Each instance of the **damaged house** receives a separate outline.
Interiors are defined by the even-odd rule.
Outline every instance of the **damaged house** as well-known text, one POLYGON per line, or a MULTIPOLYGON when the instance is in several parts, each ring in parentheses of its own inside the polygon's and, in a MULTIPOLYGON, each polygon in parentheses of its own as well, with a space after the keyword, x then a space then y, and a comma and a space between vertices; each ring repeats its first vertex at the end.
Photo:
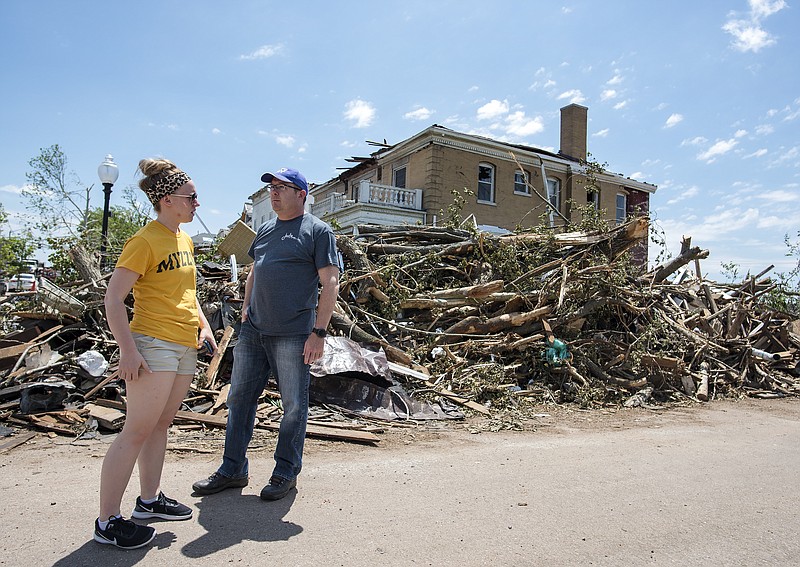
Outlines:
MULTIPOLYGON (((442 213, 455 201, 454 191, 467 191, 462 214, 484 230, 500 233, 539 226, 543 220, 556 230, 579 220, 575 206, 591 205, 604 212, 604 218, 618 225, 633 215, 647 216, 649 209, 649 197, 656 189, 655 185, 636 181, 608 171, 590 171, 587 149, 587 107, 571 104, 561 109, 560 149, 557 153, 533 147, 503 142, 481 136, 458 132, 439 125, 433 125, 407 139, 393 145, 372 143, 380 148, 368 157, 355 157, 348 160, 357 164, 342 172, 339 176, 311 189, 310 211, 346 233, 359 224, 398 225, 437 225, 442 213)), ((264 191, 254 195, 254 211, 270 205, 264 191)), ((636 255, 646 266, 646 247, 636 255)))

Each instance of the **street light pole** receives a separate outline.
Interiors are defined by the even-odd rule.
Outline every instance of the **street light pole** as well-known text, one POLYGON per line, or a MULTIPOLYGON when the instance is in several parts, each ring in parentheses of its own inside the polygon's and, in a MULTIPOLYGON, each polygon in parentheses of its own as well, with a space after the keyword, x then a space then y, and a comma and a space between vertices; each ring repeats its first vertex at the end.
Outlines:
POLYGON ((100 248, 101 264, 101 271, 105 269, 107 265, 107 260, 106 253, 108 241, 107 235, 108 231, 109 208, 110 196, 112 191, 112 187, 118 178, 119 173, 117 165, 114 162, 112 155, 108 154, 98 168, 98 175, 104 188, 104 207, 100 248))

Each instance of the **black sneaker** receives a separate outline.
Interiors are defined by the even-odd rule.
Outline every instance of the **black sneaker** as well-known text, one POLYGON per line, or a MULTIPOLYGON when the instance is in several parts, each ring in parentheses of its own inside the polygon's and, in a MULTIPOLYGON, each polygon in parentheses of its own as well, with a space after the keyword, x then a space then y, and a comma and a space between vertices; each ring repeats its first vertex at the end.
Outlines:
POLYGON ((94 540, 102 544, 114 545, 123 549, 136 549, 147 545, 156 537, 155 529, 151 527, 139 525, 131 521, 121 517, 109 520, 105 530, 100 529, 99 524, 99 519, 95 521, 94 540))
POLYGON ((195 482, 192 486, 194 491, 198 494, 203 495, 207 495, 219 492, 228 488, 240 488, 248 485, 248 477, 229 477, 217 472, 215 472, 206 479, 195 482))
POLYGON ((158 499, 151 503, 147 504, 143 503, 140 497, 137 497, 136 504, 131 517, 138 519, 142 519, 157 518, 167 520, 187 520, 191 518, 193 513, 191 509, 173 499, 166 497, 163 492, 159 492, 158 499))
POLYGON ((262 490, 260 494, 261 499, 266 500, 277 500, 286 496, 290 490, 296 486, 296 478, 290 480, 274 475, 270 479, 269 483, 262 490))

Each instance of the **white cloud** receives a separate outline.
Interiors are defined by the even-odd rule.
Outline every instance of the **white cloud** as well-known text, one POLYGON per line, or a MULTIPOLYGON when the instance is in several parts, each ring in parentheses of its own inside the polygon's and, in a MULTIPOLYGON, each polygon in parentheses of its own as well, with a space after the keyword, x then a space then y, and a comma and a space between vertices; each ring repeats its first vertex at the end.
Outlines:
POLYGON ((767 149, 761 148, 763 149, 759 149, 752 153, 744 156, 744 159, 755 157, 755 158, 762 157, 768 153, 767 149))
POLYGON ((683 115, 676 113, 672 113, 666 121, 664 128, 671 128, 675 126, 684 120, 683 115))
POLYGON ((603 101, 615 98, 618 96, 618 92, 616 90, 612 89, 607 89, 601 92, 601 101, 603 101))
POLYGON ((784 117, 783 121, 792 121, 796 119, 800 116, 800 109, 791 112, 784 117))
POLYGON ((561 100, 568 99, 570 103, 574 103, 579 104, 587 100, 579 89, 573 89, 564 92, 557 96, 557 100, 561 100))
POLYGON ((273 45, 264 45, 249 54, 240 55, 239 60, 257 60, 266 59, 281 54, 284 50, 284 46, 281 44, 277 44, 273 45))
POLYGON ((416 121, 428 120, 433 113, 432 111, 424 107, 420 107, 412 111, 405 113, 403 117, 408 120, 418 120, 416 121))
POLYGON ((796 220, 792 218, 773 216, 760 217, 757 224, 757 228, 762 229, 779 229, 782 231, 791 230, 796 228, 796 220))
POLYGON ((641 181, 649 177, 648 175, 642 172, 638 171, 635 172, 630 174, 629 176, 632 180, 633 179, 641 181))
POLYGON ((620 110, 626 107, 628 103, 627 99, 626 101, 622 101, 614 105, 613 108, 616 110, 620 110))
POLYGON ((475 85, 469 87, 468 92, 474 92, 478 90, 479 90, 479 86, 475 85))
POLYGON ((19 186, 13 185, 4 185, 0 187, 0 192, 10 193, 13 194, 20 195, 23 189, 24 188, 19 186))
POLYGON ((603 138, 607 137, 610 131, 610 129, 609 128, 605 128, 593 134, 592 133, 592 137, 598 137, 603 138))
POLYGON ((739 129, 741 130, 737 130, 734 135, 735 138, 741 138, 747 135, 747 131, 743 129, 739 129))
POLYGON ((775 129, 772 125, 764 124, 766 125, 762 125, 756 126, 755 130, 756 134, 761 135, 768 135, 773 133, 775 129))
POLYGON ((774 190, 759 193, 757 196, 762 199, 771 202, 795 202, 797 199, 797 193, 784 190, 774 190))
POLYGON ((756 222, 759 216, 759 211, 755 208, 750 208, 744 211, 737 209, 724 210, 717 214, 708 216, 703 219, 701 232, 704 232, 704 239, 709 240, 713 240, 715 235, 727 234, 744 228, 756 222))
POLYGON ((773 14, 787 7, 785 0, 749 0, 752 15, 755 19, 760 20, 773 14))
POLYGON ((506 117, 506 132, 511 135, 521 137, 527 137, 542 132, 544 129, 543 118, 539 116, 532 118, 527 117, 523 111, 517 111, 506 117))
POLYGON ((494 99, 477 109, 477 120, 491 120, 508 113, 509 111, 509 105, 507 100, 501 101, 494 99))
POLYGON ((800 147, 795 146, 782 152, 775 161, 770 165, 784 165, 790 162, 794 162, 796 167, 800 161, 800 147))
POLYGON ((732 14, 727 22, 721 28, 733 37, 732 48, 742 52, 757 52, 764 48, 776 44, 776 39, 762 27, 762 20, 774 14, 787 7, 785 0, 749 0, 750 12, 748 19, 738 19, 732 14))
POLYGON ((221 130, 217 128, 212 128, 211 132, 213 133, 211 134, 217 135, 221 134, 221 130))
POLYGON ((707 150, 698 154, 697 159, 709 163, 713 163, 716 159, 732 150, 738 143, 735 139, 733 139, 719 141, 714 144, 707 150))
POLYGON ((370 103, 360 99, 356 99, 346 103, 346 109, 344 113, 345 118, 354 122, 353 128, 364 128, 370 126, 374 120, 376 115, 376 110, 370 103))
POLYGON ((693 145, 699 145, 703 144, 707 142, 707 138, 700 136, 692 138, 683 140, 680 145, 682 146, 693 145))
POLYGON ((690 198, 694 197, 699 194, 699 188, 696 186, 692 186, 687 189, 672 199, 668 200, 666 204, 671 205, 690 198))
POLYGON ((624 80, 622 76, 619 72, 620 71, 615 71, 615 73, 613 77, 608 81, 607 82, 608 85, 615 85, 620 84, 624 80))
POLYGON ((279 144, 286 147, 290 148, 294 146, 295 142, 295 138, 290 135, 275 135, 275 141, 279 144))
POLYGON ((733 36, 734 40, 732 46, 739 51, 744 52, 750 51, 757 52, 763 48, 772 45, 776 42, 770 35, 757 24, 742 20, 734 20, 726 23, 721 29, 733 36))

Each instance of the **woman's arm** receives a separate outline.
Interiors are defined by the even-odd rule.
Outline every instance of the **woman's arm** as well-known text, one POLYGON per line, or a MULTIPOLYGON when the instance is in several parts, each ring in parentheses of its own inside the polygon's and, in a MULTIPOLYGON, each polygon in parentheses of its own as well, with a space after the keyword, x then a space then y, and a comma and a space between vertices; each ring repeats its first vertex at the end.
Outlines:
POLYGON ((106 315, 109 327, 120 349, 119 376, 126 381, 138 379, 140 367, 149 373, 150 369, 137 349, 130 330, 127 309, 124 302, 140 275, 133 271, 126 268, 116 268, 113 273, 108 285, 104 300, 106 315))

